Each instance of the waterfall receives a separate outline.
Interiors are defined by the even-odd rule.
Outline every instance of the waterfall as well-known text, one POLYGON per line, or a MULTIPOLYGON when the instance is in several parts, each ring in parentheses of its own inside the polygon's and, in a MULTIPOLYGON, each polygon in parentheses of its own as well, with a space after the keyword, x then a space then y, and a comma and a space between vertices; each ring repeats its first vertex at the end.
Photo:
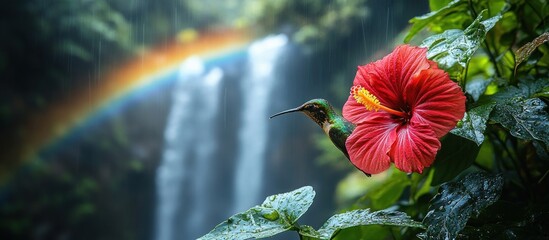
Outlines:
POLYGON ((242 211, 259 203, 263 180, 265 152, 268 138, 267 133, 268 108, 272 87, 276 79, 277 74, 274 71, 277 61, 281 54, 287 42, 287 37, 284 35, 277 35, 268 37, 252 44, 248 52, 248 67, 246 75, 241 83, 243 97, 241 126, 238 134, 239 150, 237 160, 234 187, 234 202, 235 206, 233 210, 236 212, 242 211))
POLYGON ((250 44, 244 59, 231 59, 232 63, 216 61, 203 63, 199 58, 190 58, 181 65, 177 82, 173 90, 173 99, 165 131, 165 140, 161 163, 157 171, 157 201, 154 240, 193 239, 203 234, 220 222, 220 217, 249 208, 259 203, 263 187, 263 170, 266 159, 265 152, 268 140, 267 131, 268 116, 271 112, 267 111, 271 97, 271 90, 276 80, 275 66, 287 42, 286 36, 278 34, 250 44), (220 125, 219 119, 227 116, 227 111, 235 111, 238 123, 235 130, 220 125), (234 199, 225 200, 219 192, 225 188, 231 189, 234 199), (238 92, 232 98, 226 98, 228 88, 238 92), (231 134, 223 138, 219 137, 222 129, 231 134), (228 146, 235 146, 235 151, 224 151, 228 146), (224 205, 224 210, 219 210, 220 199, 224 205))
MULTIPOLYGON (((207 188, 204 184, 208 166, 212 164, 213 156, 217 146, 214 123, 218 110, 220 91, 219 84, 223 74, 222 69, 214 68, 206 73, 204 65, 198 58, 190 58, 182 64, 176 86, 173 93, 173 101, 165 133, 165 145, 161 164, 157 171, 157 191, 156 240, 168 240, 181 239, 177 236, 182 226, 182 222, 178 218, 185 205, 193 205, 187 216, 190 224, 203 224, 205 220, 202 216, 200 211, 206 208, 208 196, 207 188), (193 195, 193 201, 185 202, 184 194, 193 195), (191 189, 187 189, 183 193, 183 186, 191 186, 191 189)), ((192 229, 192 225, 186 229, 192 229)))

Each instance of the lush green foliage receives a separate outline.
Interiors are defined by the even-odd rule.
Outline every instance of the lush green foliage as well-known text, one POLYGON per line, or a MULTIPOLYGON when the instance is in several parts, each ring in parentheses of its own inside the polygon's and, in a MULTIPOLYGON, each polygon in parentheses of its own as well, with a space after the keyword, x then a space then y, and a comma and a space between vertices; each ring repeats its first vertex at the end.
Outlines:
MULTIPOLYGON (((549 237, 549 229, 546 222, 549 217, 549 209, 546 204, 549 199, 549 114, 547 105, 549 100, 549 24, 549 6, 545 0, 430 0, 431 13, 411 19, 412 26, 404 39, 408 42, 424 36, 421 45, 429 48, 428 57, 436 62, 461 86, 467 97, 467 111, 464 117, 452 131, 442 139, 442 147, 433 166, 422 175, 416 174, 407 175, 392 169, 385 173, 362 181, 353 173, 341 182, 338 191, 342 212, 329 219, 325 225, 318 230, 292 222, 283 229, 297 231, 302 239, 379 239, 391 236, 397 239, 419 237, 423 239, 541 239, 549 237), (401 229, 382 227, 387 225, 403 227, 401 229), (417 224, 413 219, 422 220, 423 226, 417 224), (388 207, 392 212, 385 212, 388 207)), ((323 162, 328 162, 334 156, 324 154, 323 162)), ((318 146, 327 147, 322 140, 318 146)))
POLYGON ((463 179, 457 182, 451 182, 441 186, 437 195, 431 200, 431 204, 423 222, 427 228, 426 232, 419 235, 424 239, 453 239, 457 237, 459 232, 463 229, 468 220, 472 216, 478 216, 481 210, 492 204, 498 200, 503 184, 503 178, 499 176, 494 177, 482 172, 475 172, 468 175, 463 179))
POLYGON ((422 224, 411 219, 404 213, 396 211, 382 211, 372 212, 368 209, 355 210, 335 215, 328 219, 324 225, 318 230, 306 225, 298 225, 297 221, 308 209, 312 203, 315 193, 312 187, 307 186, 290 192, 267 197, 263 204, 254 207, 244 212, 236 214, 217 226, 208 234, 200 238, 200 240, 217 239, 231 239, 236 240, 241 239, 269 237, 284 231, 290 230, 297 231, 302 239, 331 239, 339 230, 362 225, 380 224, 392 226, 413 227, 423 228, 422 224))
MULTIPOLYGON (((287 215, 288 211, 304 213, 307 208, 285 204, 256 208, 234 216, 239 219, 250 215, 264 220, 277 231, 295 230, 304 238, 363 239, 400 239, 413 238, 423 231, 418 222, 426 225, 425 238, 439 237, 435 219, 445 219, 455 215, 440 201, 449 200, 467 214, 449 223, 445 236, 475 239, 544 239, 548 237, 549 208, 547 204, 549 184, 548 140, 549 58, 549 7, 545 0, 429 0, 432 12, 412 19, 405 41, 431 47, 430 56, 449 72, 468 95, 467 114, 454 130, 442 140, 442 147, 433 166, 423 174, 408 175, 394 169, 369 178, 358 172, 352 172, 339 183, 335 198, 339 207, 338 213, 318 229, 297 224, 297 215, 287 215), (276 222, 284 215, 290 216, 291 221, 276 222), (482 170, 491 174, 468 175, 482 170), (486 184, 488 192, 476 187, 486 184), (390 224, 401 220, 410 224, 390 224)), ((119 62, 153 43, 163 42, 185 28, 200 28, 215 23, 233 26, 252 25, 264 33, 282 30, 290 32, 293 40, 318 51, 309 65, 300 66, 313 81, 295 81, 290 93, 304 84, 310 91, 299 95, 331 93, 345 101, 356 66, 354 60, 373 54, 390 41, 387 27, 410 12, 410 6, 386 5, 388 1, 331 1, 207 1, 201 0, 173 1, 169 0, 151 1, 98 0, 92 1, 48 0, 6 1, 1 11, 0 77, 3 81, 0 121, 4 131, 3 155, 19 143, 17 136, 26 134, 17 124, 26 114, 45 107, 59 96, 69 94, 73 87, 98 83, 99 76, 112 62, 119 62), (332 86, 320 85, 321 79, 331 79, 332 86)), ((149 238, 152 215, 147 209, 153 204, 155 154, 138 159, 129 145, 150 145, 150 139, 162 139, 161 134, 139 128, 131 133, 133 119, 118 118, 105 128, 85 137, 84 142, 62 156, 48 157, 26 166, 9 187, 10 194, 2 193, 0 231, 10 239, 77 237, 81 239, 134 239, 149 238)), ((352 169, 348 163, 324 135, 320 135, 323 165, 337 159, 337 170, 352 169)), ((9 172, 19 160, 2 155, 0 173, 9 172)), ((304 189, 308 205, 312 202, 311 189, 304 189)), ((268 235, 243 235, 239 237, 263 237, 268 235)), ((282 197, 299 202, 289 194, 282 197)))
POLYGON ((298 227, 294 225, 299 218, 305 213, 313 202, 315 193, 311 187, 303 187, 292 192, 269 196, 260 206, 256 206, 244 212, 234 215, 224 222, 215 227, 210 233, 200 238, 203 240, 224 238, 225 239, 242 239, 267 237, 298 227))

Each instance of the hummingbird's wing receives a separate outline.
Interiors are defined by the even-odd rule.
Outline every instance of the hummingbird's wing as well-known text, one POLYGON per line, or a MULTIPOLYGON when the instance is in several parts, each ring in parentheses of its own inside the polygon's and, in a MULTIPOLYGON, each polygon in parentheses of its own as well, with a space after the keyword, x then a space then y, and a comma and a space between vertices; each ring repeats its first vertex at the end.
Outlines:
MULTIPOLYGON (((352 164, 352 162, 347 151, 345 143, 347 139, 352 133, 355 128, 355 125, 349 122, 346 121, 341 123, 341 125, 330 128, 328 135, 333 143, 347 158, 352 164)), ((365 172, 353 164, 356 168, 362 171, 366 176, 370 177, 372 175, 370 174, 365 172)))

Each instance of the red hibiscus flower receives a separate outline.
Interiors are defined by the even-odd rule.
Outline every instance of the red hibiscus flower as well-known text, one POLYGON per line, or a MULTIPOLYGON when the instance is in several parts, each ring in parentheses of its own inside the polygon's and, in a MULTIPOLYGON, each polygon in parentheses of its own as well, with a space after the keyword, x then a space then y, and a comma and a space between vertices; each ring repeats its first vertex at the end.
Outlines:
POLYGON ((352 163, 364 172, 372 174, 381 172, 389 168, 392 161, 399 170, 406 172, 421 172, 432 164, 441 145, 439 139, 451 130, 463 116, 465 111, 465 97, 459 86, 449 78, 448 74, 437 67, 436 63, 426 58, 427 49, 405 45, 401 45, 390 54, 378 61, 359 67, 351 89, 351 93, 343 108, 343 116, 357 126, 345 143, 352 163))

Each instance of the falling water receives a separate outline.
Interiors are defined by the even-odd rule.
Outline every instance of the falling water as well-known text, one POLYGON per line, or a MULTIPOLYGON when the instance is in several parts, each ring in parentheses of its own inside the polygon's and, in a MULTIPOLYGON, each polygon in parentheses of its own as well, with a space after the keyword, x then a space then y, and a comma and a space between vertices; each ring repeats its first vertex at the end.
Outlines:
POLYGON ((277 78, 274 69, 288 40, 285 35, 279 35, 266 38, 251 44, 246 53, 246 64, 230 64, 215 66, 221 63, 205 64, 198 58, 191 58, 182 64, 177 84, 173 91, 173 100, 165 132, 165 143, 162 160, 157 172, 157 203, 155 240, 192 239, 204 234, 220 220, 211 218, 220 214, 224 217, 227 213, 220 213, 216 206, 221 196, 218 193, 225 183, 215 182, 211 178, 220 176, 222 172, 232 172, 224 176, 230 177, 228 184, 232 183, 234 192, 233 207, 228 200, 227 212, 244 210, 258 203, 261 194, 267 137, 268 106, 270 102, 272 88, 277 78), (222 113, 227 114, 219 106, 226 106, 226 102, 240 102, 237 115, 239 123, 228 138, 220 138, 220 132, 224 126, 219 126, 219 118, 225 117, 222 113), (231 81, 240 87, 233 88, 242 99, 225 99, 226 92, 221 91, 231 85, 231 81), (235 138, 237 150, 230 154, 221 153, 231 139, 235 138), (221 168, 222 163, 234 163, 232 169, 221 168))
POLYGON ((269 113, 267 110, 271 93, 272 86, 276 80, 275 66, 287 42, 287 37, 284 35, 277 35, 268 37, 251 45, 248 54, 248 67, 246 75, 241 84, 243 95, 242 114, 241 126, 238 134, 239 140, 239 149, 236 166, 234 189, 235 203, 234 211, 239 212, 257 204, 260 197, 263 179, 263 171, 266 146, 268 138, 267 133, 267 117, 269 113))
MULTIPOLYGON (((207 177, 207 168, 213 160, 213 154, 217 147, 214 124, 218 110, 220 90, 219 84, 223 74, 222 69, 214 68, 206 73, 204 65, 198 58, 190 58, 181 66, 179 78, 173 94, 173 101, 165 133, 165 144, 162 161, 157 173, 157 202, 156 240, 167 240, 180 239, 178 235, 179 231, 183 225, 179 218, 184 206, 193 205, 187 216, 190 224, 204 224, 204 219, 200 211, 206 208, 204 200, 208 198, 207 187, 202 185, 207 182, 200 178, 207 177), (193 195, 193 201, 185 202, 184 194, 193 195), (183 192, 184 186, 192 187, 183 192)), ((192 229, 193 225, 187 228, 192 229)))

